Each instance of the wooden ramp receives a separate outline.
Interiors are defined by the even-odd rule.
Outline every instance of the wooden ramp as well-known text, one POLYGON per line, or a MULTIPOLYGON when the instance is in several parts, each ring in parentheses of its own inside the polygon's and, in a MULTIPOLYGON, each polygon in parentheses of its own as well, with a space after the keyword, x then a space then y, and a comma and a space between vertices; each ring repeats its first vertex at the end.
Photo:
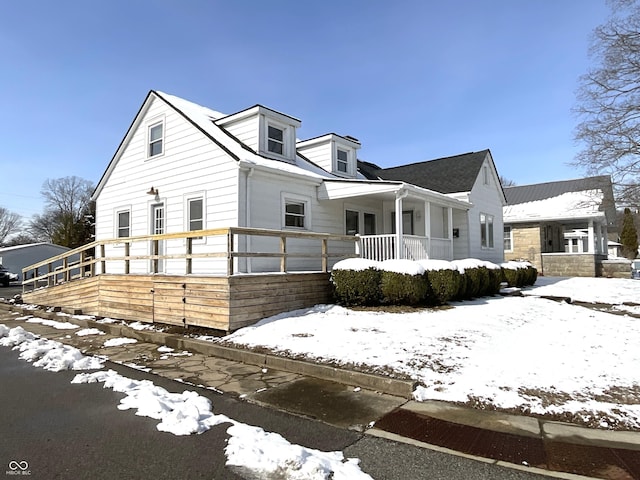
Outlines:
POLYGON ((307 307, 331 301, 331 286, 328 273, 281 273, 216 276, 141 274, 103 274, 74 280, 34 290, 23 294, 23 300, 27 303, 80 311, 84 314, 141 322, 196 326, 226 331, 232 331, 254 323, 263 318, 284 312, 307 307))

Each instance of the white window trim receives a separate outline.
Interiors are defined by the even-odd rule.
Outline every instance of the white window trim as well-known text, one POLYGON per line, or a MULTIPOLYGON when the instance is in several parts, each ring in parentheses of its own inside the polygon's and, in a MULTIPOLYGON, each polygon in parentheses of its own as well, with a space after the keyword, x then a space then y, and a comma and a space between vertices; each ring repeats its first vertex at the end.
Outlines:
POLYGON ((479 216, 479 220, 481 232, 480 239, 481 249, 486 250, 495 250, 495 216, 487 213, 481 212, 479 216), (482 230, 485 230, 486 236, 485 236, 487 245, 482 245, 482 230), (489 230, 489 218, 491 218, 491 224, 494 226, 491 232, 489 230), (483 216, 485 217, 485 222, 481 221, 483 216), (489 233, 491 233, 491 238, 489 233), (490 244, 493 243, 493 245, 490 244))
POLYGON ((306 231, 311 230, 312 223, 311 206, 311 197, 283 192, 281 195, 281 227, 283 230, 306 231), (286 226, 286 207, 287 203, 300 203, 304 205, 304 227, 298 227, 286 226))
POLYGON ((157 117, 152 119, 147 123, 146 140, 145 149, 146 147, 146 156, 147 160, 159 158, 164 156, 166 151, 166 127, 165 116, 157 117), (151 156, 151 129, 158 125, 162 125, 162 135, 160 140, 162 144, 162 152, 158 154, 151 156))
MULTIPOLYGON (((122 206, 114 209, 114 238, 127 238, 125 237, 119 237, 120 224, 119 223, 119 215, 122 213, 129 213, 129 237, 133 236, 132 235, 132 209, 130 204, 126 206, 122 206)), ((124 242, 114 244, 115 247, 124 247, 124 242)))
MULTIPOLYGON (((512 248, 506 249, 505 247, 504 251, 507 252, 514 252, 513 228, 511 225, 503 225, 503 233, 505 229, 509 228, 509 239, 510 247, 512 248)), ((504 233, 503 234, 503 246, 504 244, 504 233)))
POLYGON ((291 161, 295 160, 294 133, 294 127, 265 116, 263 116, 262 123, 260 144, 261 143, 260 153, 264 155, 275 159, 291 161), (283 131, 283 154, 268 151, 268 143, 269 139, 268 134, 269 126, 277 128, 283 131))
MULTIPOLYGON (((206 193, 203 191, 200 192, 196 192, 184 195, 184 232, 190 232, 190 202, 194 200, 202 200, 202 223, 203 229, 207 229, 207 222, 206 193)), ((193 237, 193 244, 202 244, 206 243, 206 237, 193 237)))
POLYGON ((352 153, 351 149, 348 149, 337 145, 335 148, 333 167, 333 173, 339 175, 352 176, 352 153), (346 171, 341 171, 338 167, 341 162, 338 158, 338 152, 340 151, 345 152, 347 156, 346 162, 346 171))

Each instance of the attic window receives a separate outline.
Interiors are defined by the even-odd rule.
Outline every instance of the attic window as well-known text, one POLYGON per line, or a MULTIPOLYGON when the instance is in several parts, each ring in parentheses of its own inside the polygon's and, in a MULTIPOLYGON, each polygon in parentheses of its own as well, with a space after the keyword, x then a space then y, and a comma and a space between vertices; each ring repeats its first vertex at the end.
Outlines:
POLYGON ((344 150, 338 149, 337 148, 336 164, 336 168, 338 172, 344 173, 348 173, 348 152, 344 150))
POLYGON ((282 155, 284 154, 284 130, 271 125, 269 125, 268 128, 267 148, 268 152, 277 154, 282 155))
POLYGON ((160 122, 149 126, 149 132, 148 136, 149 142, 148 153, 148 157, 152 157, 163 154, 163 122, 160 122))

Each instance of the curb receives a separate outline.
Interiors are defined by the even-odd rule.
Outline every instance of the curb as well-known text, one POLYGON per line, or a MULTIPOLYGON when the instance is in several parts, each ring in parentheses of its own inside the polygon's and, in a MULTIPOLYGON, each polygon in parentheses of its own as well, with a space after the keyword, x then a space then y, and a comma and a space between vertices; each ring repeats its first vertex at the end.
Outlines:
MULTIPOLYGON (((136 330, 124 325, 100 323, 94 320, 70 317, 64 316, 65 320, 85 328, 96 328, 112 335, 133 338, 140 341, 164 345, 179 350, 188 350, 205 355, 257 366, 264 367, 360 387, 411 400, 415 382, 370 374, 278 356, 266 353, 260 353, 249 350, 223 346, 202 340, 194 339, 173 334, 140 330, 136 330)), ((0 303, 0 308, 5 310, 18 312, 52 320, 58 317, 58 312, 27 308, 21 306, 0 303)), ((74 311, 72 315, 79 314, 74 311)))

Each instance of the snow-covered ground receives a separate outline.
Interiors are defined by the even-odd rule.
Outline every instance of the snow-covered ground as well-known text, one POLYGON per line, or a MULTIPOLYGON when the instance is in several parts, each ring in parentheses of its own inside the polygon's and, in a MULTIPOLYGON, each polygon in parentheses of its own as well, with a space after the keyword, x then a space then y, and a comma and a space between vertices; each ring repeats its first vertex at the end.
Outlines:
POLYGON ((216 341, 252 347, 265 348, 282 355, 309 358, 319 362, 349 366, 382 374, 413 379, 420 384, 413 393, 416 400, 442 400, 550 416, 602 428, 640 428, 640 319, 545 299, 539 296, 569 297, 575 301, 609 304, 632 313, 634 306, 622 305, 640 301, 640 280, 589 278, 548 278, 540 277, 534 287, 526 288, 524 297, 489 297, 451 304, 452 308, 416 310, 399 313, 349 309, 333 305, 324 305, 272 317, 216 341))

